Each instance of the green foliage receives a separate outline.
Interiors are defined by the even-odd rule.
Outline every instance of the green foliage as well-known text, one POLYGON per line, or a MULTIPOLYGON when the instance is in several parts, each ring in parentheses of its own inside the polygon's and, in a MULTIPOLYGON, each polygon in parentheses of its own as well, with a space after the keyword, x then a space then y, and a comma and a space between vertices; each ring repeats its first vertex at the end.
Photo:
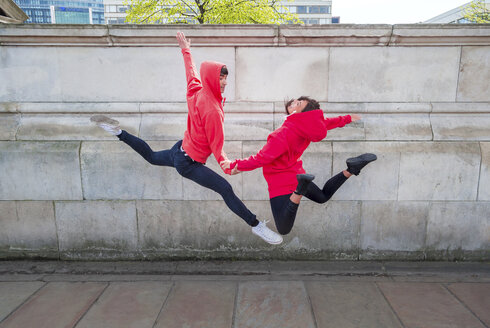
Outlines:
POLYGON ((291 13, 276 0, 162 0, 126 0, 126 4, 131 8, 127 13, 126 21, 130 23, 143 24, 159 23, 178 24, 193 24, 197 23, 202 24, 278 24, 291 22, 296 23, 301 23, 297 15, 291 13))
POLYGON ((464 18, 469 21, 475 23, 490 23, 490 12, 486 5, 485 0, 474 0, 469 5, 464 8, 464 18))

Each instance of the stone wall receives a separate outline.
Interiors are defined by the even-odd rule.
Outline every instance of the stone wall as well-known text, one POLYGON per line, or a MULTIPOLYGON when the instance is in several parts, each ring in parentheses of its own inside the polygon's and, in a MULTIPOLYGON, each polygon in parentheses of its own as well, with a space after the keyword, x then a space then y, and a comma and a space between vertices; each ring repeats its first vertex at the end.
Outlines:
MULTIPOLYGON (((490 260, 490 25, 401 25, 267 26, 124 26, 0 25, 0 258, 123 259, 183 258, 284 259, 375 259, 490 260), (230 71, 225 110, 226 151, 230 158, 250 156, 264 145, 267 135, 283 123, 283 100, 305 94, 320 100, 327 116, 359 112, 364 120, 330 132, 324 141, 311 145, 303 158, 307 171, 315 174, 318 185, 345 168, 345 158, 364 152, 375 152, 379 160, 365 168, 360 176, 349 179, 331 201, 324 204, 302 201, 294 229, 279 247, 267 245, 252 234, 249 227, 232 213, 216 194, 182 178, 173 168, 151 166, 126 146, 89 123, 89 116, 103 112, 121 121, 123 128, 149 141, 154 150, 168 148, 183 136, 186 124, 185 81, 182 57, 174 37, 179 29, 192 39, 192 52, 197 65, 208 58, 226 63, 230 71)), ((260 170, 228 177, 236 193, 262 219, 271 219, 267 188, 260 170)), ((208 166, 220 172, 214 157, 209 157, 208 166)))

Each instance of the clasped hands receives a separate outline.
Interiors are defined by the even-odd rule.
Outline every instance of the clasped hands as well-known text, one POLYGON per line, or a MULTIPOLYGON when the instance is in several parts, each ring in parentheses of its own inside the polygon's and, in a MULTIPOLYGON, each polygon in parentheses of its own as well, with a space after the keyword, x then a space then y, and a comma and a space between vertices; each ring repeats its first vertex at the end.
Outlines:
POLYGON ((242 172, 237 169, 237 165, 232 169, 230 169, 232 161, 228 159, 226 159, 222 161, 221 160, 220 165, 221 167, 224 172, 228 174, 233 175, 240 173, 242 172))

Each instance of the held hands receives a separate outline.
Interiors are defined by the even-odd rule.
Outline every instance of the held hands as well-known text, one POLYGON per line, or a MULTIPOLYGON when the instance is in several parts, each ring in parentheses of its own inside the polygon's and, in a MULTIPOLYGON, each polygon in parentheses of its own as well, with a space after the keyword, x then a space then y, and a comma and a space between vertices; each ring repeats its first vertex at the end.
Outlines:
POLYGON ((349 115, 351 116, 351 121, 354 122, 360 120, 361 120, 361 116, 357 114, 353 114, 349 115))
POLYGON ((176 36, 178 42, 181 49, 189 49, 190 47, 191 40, 190 39, 188 40, 186 39, 184 33, 179 31, 176 36))
POLYGON ((220 161, 220 165, 223 171, 228 174, 233 175, 240 173, 240 172, 237 168, 237 166, 230 170, 231 164, 232 161, 231 161, 227 159, 221 162, 220 161))

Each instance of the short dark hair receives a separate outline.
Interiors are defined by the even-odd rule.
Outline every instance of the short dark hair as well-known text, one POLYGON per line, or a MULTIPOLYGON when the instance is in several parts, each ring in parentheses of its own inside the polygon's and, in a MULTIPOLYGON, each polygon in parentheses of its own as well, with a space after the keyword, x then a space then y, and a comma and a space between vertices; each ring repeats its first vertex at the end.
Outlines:
MULTIPOLYGON (((320 105, 318 101, 307 96, 302 96, 297 99, 298 100, 303 100, 307 101, 307 105, 306 106, 303 110, 302 112, 305 112, 313 110, 320 109, 320 105)), ((295 99, 293 99, 295 98, 291 99, 285 103, 285 108, 286 114, 289 114, 287 109, 292 103, 295 99)))
POLYGON ((220 73, 220 75, 228 75, 228 71, 226 66, 222 66, 220 73))

